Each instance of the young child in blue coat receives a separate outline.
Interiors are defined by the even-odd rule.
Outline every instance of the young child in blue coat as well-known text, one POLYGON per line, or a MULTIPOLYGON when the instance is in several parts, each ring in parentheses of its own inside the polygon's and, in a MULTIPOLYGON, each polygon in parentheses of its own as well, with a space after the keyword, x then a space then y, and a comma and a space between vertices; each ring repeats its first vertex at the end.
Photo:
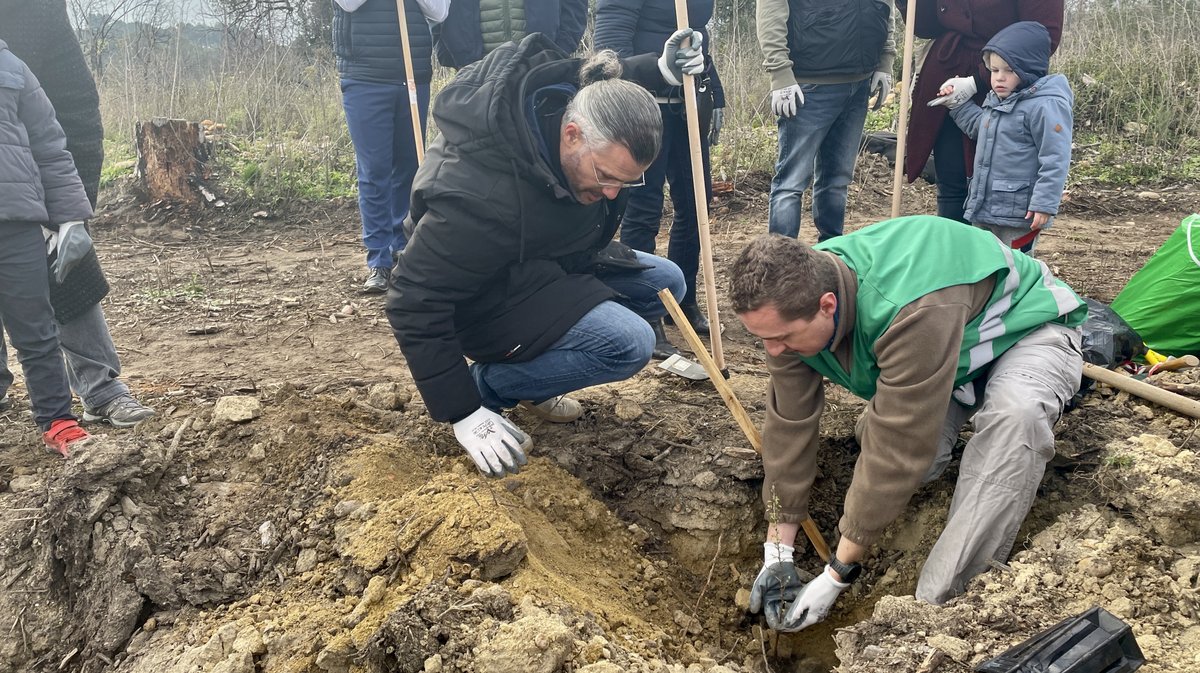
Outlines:
MULTIPOLYGON (((34 74, 0 39, 0 318, 19 357, 34 415, 46 446, 64 457, 90 438, 71 411, 72 399, 49 295, 48 242, 43 233, 43 226, 53 231, 56 262, 54 272, 65 275, 68 256, 77 264, 81 254, 92 246, 82 222, 92 216, 92 210, 52 107, 34 74)), ((7 396, 0 390, 0 403, 7 396)))
POLYGON ((973 77, 956 77, 946 81, 931 105, 947 105, 956 124, 977 143, 973 172, 963 217, 976 226, 991 231, 1004 243, 1030 253, 1041 230, 1050 225, 1059 208, 1068 173, 1071 152, 1073 94, 1066 78, 1060 74, 1047 74, 1051 46, 1049 31, 1040 23, 1029 21, 1015 23, 997 33, 981 51, 991 75, 991 90, 981 107, 970 100, 976 92, 973 77))

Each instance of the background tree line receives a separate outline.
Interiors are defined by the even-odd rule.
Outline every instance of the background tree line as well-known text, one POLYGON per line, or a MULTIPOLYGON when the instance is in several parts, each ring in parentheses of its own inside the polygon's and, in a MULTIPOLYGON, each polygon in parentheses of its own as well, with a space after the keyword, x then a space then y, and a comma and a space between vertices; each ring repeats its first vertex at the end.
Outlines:
MULTIPOLYGON (((224 125, 218 145, 220 159, 238 185, 261 196, 321 196, 348 193, 353 187, 353 155, 341 110, 338 80, 331 49, 332 0, 68 0, 79 38, 100 86, 108 149, 106 178, 118 176, 130 157, 134 123, 155 116, 209 119, 224 125)), ((1200 0, 1068 0, 1063 41, 1051 69, 1067 74, 1076 93, 1076 154, 1072 180, 1149 184, 1166 181, 1200 181, 1200 39, 1200 0)), ((730 108, 714 168, 724 179, 738 180, 752 172, 771 172, 775 154, 775 124, 765 104, 768 88, 755 35, 753 0, 718 0, 710 30, 730 108)), ((868 128, 890 128, 894 123, 898 102, 869 116, 868 128)), ((454 75, 446 69, 435 76, 434 89, 454 75)), ((897 25, 897 43, 902 42, 903 25, 897 25)))

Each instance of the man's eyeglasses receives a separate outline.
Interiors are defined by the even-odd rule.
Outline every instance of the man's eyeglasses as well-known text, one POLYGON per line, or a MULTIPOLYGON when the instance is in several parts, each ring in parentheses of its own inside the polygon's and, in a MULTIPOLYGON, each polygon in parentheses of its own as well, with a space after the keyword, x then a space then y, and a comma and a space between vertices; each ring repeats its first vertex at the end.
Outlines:
POLYGON ((601 180, 594 162, 594 156, 589 148, 589 158, 592 164, 594 174, 597 184, 602 187, 630 188, 643 186, 646 184, 644 171, 638 180, 627 182, 616 182, 601 180))

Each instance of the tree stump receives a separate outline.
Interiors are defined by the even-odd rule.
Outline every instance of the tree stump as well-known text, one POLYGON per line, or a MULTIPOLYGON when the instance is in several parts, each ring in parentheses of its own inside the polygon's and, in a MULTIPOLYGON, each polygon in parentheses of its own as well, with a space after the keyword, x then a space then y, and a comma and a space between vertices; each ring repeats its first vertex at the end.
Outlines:
POLYGON ((156 118, 149 121, 136 123, 137 177, 148 200, 166 202, 182 205, 213 201, 202 184, 210 177, 208 164, 209 152, 200 123, 176 119, 156 118))

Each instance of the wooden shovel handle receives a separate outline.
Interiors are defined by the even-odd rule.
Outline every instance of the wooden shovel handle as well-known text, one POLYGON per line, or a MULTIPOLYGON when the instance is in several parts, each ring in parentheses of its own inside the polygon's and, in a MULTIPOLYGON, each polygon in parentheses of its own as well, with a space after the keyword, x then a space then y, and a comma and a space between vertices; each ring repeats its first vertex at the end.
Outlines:
MULTIPOLYGON (((709 355, 695 331, 684 316, 682 310, 669 289, 664 289, 658 293, 660 298, 716 388, 755 451, 761 455, 761 435, 714 361, 709 355)), ((813 547, 822 561, 829 562, 830 550, 815 522, 809 517, 801 522, 801 526, 813 547)))

